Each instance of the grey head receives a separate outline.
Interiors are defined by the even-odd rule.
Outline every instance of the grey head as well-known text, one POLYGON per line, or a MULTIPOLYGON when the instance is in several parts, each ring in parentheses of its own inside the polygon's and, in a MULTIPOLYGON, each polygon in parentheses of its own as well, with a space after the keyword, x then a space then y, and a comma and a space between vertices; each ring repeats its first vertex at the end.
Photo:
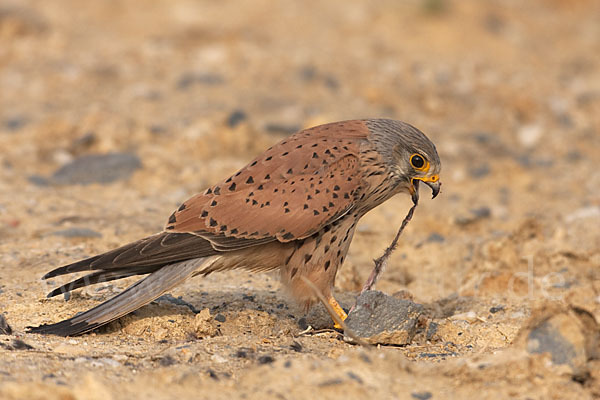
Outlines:
POLYGON ((424 133, 410 124, 400 121, 388 119, 370 119, 364 121, 370 132, 370 140, 377 150, 382 156, 390 172, 398 181, 413 197, 413 201, 418 201, 418 184, 420 180, 430 186, 434 199, 440 191, 441 183, 439 179, 439 174, 441 170, 441 162, 435 146, 424 133))

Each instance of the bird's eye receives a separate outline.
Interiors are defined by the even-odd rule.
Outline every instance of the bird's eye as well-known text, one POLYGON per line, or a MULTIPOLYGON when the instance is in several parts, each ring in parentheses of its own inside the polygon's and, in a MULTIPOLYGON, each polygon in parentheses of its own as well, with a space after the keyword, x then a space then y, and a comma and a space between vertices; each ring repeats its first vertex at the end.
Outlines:
POLYGON ((415 169, 420 170, 425 170, 428 165, 428 164, 422 156, 418 154, 413 154, 410 159, 411 164, 415 169))

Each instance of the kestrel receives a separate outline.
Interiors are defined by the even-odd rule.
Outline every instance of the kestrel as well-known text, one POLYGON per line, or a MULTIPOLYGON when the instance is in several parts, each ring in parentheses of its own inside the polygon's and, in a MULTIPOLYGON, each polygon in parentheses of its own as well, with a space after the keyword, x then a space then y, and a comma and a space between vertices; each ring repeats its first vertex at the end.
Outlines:
POLYGON ((192 276, 234 269, 243 269, 254 272, 278 270, 282 282, 298 303, 307 309, 318 300, 305 278, 319 290, 342 320, 347 316, 332 295, 336 273, 344 261, 358 221, 367 212, 398 193, 407 193, 417 198, 419 180, 430 186, 434 197, 440 192, 440 160, 434 145, 422 132, 407 123, 385 119, 369 119, 330 123, 301 131, 283 140, 267 150, 233 175, 184 202, 169 218, 163 231, 110 251, 49 271, 43 279, 76 272, 91 271, 86 275, 51 291, 50 297, 92 284, 138 275, 148 275, 111 299, 85 312, 58 323, 29 328, 31 332, 69 336, 85 333, 121 317, 143 306, 192 276))

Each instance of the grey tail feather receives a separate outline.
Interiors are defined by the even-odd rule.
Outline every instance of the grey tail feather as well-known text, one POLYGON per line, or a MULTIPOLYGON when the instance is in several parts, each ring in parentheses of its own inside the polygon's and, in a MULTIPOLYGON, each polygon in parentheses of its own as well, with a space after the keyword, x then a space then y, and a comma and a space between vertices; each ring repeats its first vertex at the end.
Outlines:
POLYGON ((50 334, 62 336, 73 336, 88 332, 115 320, 149 303, 188 278, 207 261, 207 257, 194 259, 167 265, 140 280, 116 296, 97 306, 81 314, 54 324, 43 325, 36 327, 28 327, 29 333, 50 334))

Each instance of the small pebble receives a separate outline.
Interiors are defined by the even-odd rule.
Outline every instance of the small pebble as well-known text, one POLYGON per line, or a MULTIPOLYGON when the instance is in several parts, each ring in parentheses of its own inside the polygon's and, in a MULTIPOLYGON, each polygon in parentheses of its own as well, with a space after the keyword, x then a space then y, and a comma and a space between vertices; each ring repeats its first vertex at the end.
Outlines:
POLYGON ((363 380, 357 375, 351 371, 349 371, 348 373, 347 371, 347 376, 351 379, 355 381, 360 384, 363 384, 363 380))
POLYGON ((217 321, 222 323, 226 321, 226 317, 222 314, 218 313, 220 314, 218 314, 213 318, 217 321))
POLYGON ((301 344, 295 341, 293 341, 293 342, 290 346, 291 349, 297 352, 301 352, 303 348, 301 344))
POLYGON ((274 358, 272 356, 268 355, 262 355, 264 356, 260 356, 258 359, 259 364, 269 364, 273 362, 274 362, 274 358))
POLYGON ((505 307, 504 305, 497 305, 499 306, 494 306, 489 309, 489 312, 493 314, 498 313, 496 312, 502 311, 506 308, 505 307))
POLYGON ((428 400, 432 398, 432 393, 427 391, 423 391, 425 392, 415 392, 411 393, 411 397, 412 397, 418 400, 428 400))
POLYGON ((211 370, 213 369, 208 369, 207 372, 209 376, 213 379, 218 381, 219 380, 218 376, 215 371, 211 370))
POLYGON ((234 110, 227 118, 227 125, 232 128, 234 128, 244 121, 248 118, 247 114, 242 110, 234 110))
POLYGON ((442 243, 445 241, 445 237, 443 235, 433 232, 435 233, 430 234, 426 241, 430 243, 442 243))
POLYGON ((176 360, 172 357, 168 355, 164 357, 162 357, 159 361, 159 363, 160 365, 165 367, 170 366, 174 364, 176 364, 176 360))
POLYGON ((12 117, 7 119, 3 121, 3 127, 7 130, 13 132, 19 130, 25 126, 29 122, 26 117, 16 116, 17 117, 12 117))

